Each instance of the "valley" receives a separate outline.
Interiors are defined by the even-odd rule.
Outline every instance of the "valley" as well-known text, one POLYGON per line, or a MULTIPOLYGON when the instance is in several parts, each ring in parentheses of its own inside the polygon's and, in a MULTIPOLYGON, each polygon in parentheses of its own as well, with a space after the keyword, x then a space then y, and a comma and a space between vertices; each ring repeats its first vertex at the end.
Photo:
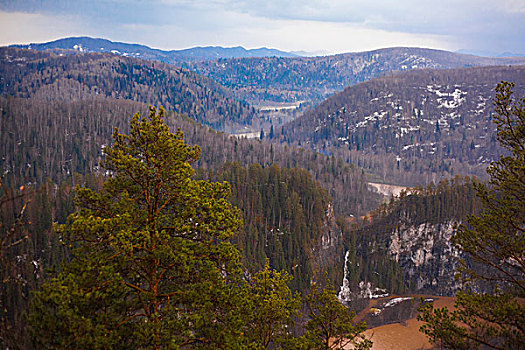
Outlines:
MULTIPOLYGON (((145 46, 84 38, 70 38, 44 44, 0 48, 0 151, 2 228, 13 227, 14 236, 2 241, 0 258, 10 260, 10 275, 0 284, 5 318, 21 330, 13 336, 25 339, 21 347, 30 348, 22 315, 29 307, 29 292, 46 284, 56 267, 75 260, 76 243, 67 245, 62 231, 82 203, 73 199, 82 187, 105 192, 118 162, 107 167, 108 152, 118 132, 131 133, 138 141, 156 143, 129 127, 130 118, 160 113, 167 129, 176 134, 178 151, 189 147, 188 163, 181 167, 191 180, 176 189, 198 192, 185 195, 197 207, 185 212, 181 203, 172 208, 185 213, 160 217, 183 227, 179 238, 186 244, 177 259, 194 259, 192 244, 200 240, 216 249, 227 247, 230 251, 213 251, 211 259, 233 261, 234 270, 223 272, 227 265, 218 263, 216 285, 237 272, 248 285, 268 269, 285 280, 284 293, 301 315, 287 333, 299 337, 313 316, 306 311, 306 299, 297 307, 291 295, 312 295, 319 280, 334 289, 329 296, 351 309, 360 310, 354 321, 367 321, 365 336, 374 342, 372 349, 431 349, 428 338, 417 330, 422 322, 415 320, 419 298, 433 299, 435 306, 453 308, 455 293, 465 287, 455 276, 464 264, 475 273, 486 273, 485 263, 459 248, 453 238, 471 215, 479 215, 484 208, 477 194, 493 173, 486 172, 496 161, 514 156, 500 130, 505 122, 494 123, 503 112, 493 106, 495 85, 502 80, 513 82, 517 102, 525 95, 525 58, 488 58, 420 48, 392 48, 319 57, 301 57, 278 50, 208 47, 174 51, 155 50, 145 46), (213 200, 218 200, 225 215, 210 210, 213 200), (212 219, 228 221, 228 214, 236 218, 216 228, 212 219)), ((126 202, 128 193, 137 190, 124 181, 114 206, 102 206, 98 214, 120 230, 120 220, 141 220, 131 214, 136 203, 126 202)), ((474 283, 469 287, 476 292, 493 292, 491 283, 474 283)), ((103 232, 91 244, 112 230, 87 223, 83 233, 95 227, 103 232)), ((140 246, 123 243, 123 252, 132 254, 140 246)), ((195 282, 206 294, 217 286, 195 282)), ((100 205, 107 194, 84 199, 100 205)), ((188 284, 194 283, 189 268, 181 273, 188 284)), ((522 190, 519 166, 513 190, 522 190)), ((146 160, 140 161, 144 173, 154 167, 146 160)), ((132 154, 138 158, 149 154, 142 149, 132 154)), ((201 329, 215 326, 218 316, 201 329)), ((521 130, 510 134, 518 139, 522 141, 521 130)), ((195 248, 201 258, 209 253, 195 248)), ((229 290, 234 299, 242 292, 229 290)), ((522 124, 508 120, 510 127, 522 124)), ((512 208, 520 215, 522 207, 512 208)), ((117 239, 105 248, 111 250, 117 239)), ((213 295, 215 301, 225 296, 213 295)))

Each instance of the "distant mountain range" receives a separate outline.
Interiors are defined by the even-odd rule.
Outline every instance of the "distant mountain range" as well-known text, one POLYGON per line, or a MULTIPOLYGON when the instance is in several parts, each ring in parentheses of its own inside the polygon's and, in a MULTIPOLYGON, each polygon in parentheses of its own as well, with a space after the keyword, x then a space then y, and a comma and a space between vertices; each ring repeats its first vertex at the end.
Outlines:
POLYGON ((465 49, 461 49, 455 52, 457 52, 457 53, 474 55, 478 56, 487 57, 525 57, 525 53, 521 53, 511 52, 506 51, 501 53, 490 52, 484 51, 469 50, 465 49))
POLYGON ((295 103, 302 100, 308 105, 316 105, 328 97, 350 86, 397 71, 432 68, 442 69, 478 66, 509 65, 525 65, 525 57, 484 57, 433 49, 399 47, 387 48, 371 51, 312 57, 305 57, 292 53, 266 48, 248 50, 242 47, 196 47, 188 49, 165 51, 146 46, 85 37, 70 37, 46 43, 23 45, 12 45, 15 47, 58 51, 63 54, 100 52, 117 54, 123 56, 159 61, 187 69, 208 77, 233 91, 237 98, 253 105, 264 105, 268 103, 295 103))
POLYGON ((160 61, 165 63, 176 64, 181 62, 190 61, 215 60, 220 58, 259 57, 297 57, 296 54, 291 53, 269 48, 247 49, 240 46, 227 48, 218 46, 199 47, 195 47, 187 49, 165 51, 167 50, 154 49, 144 45, 110 41, 105 39, 86 37, 70 37, 44 43, 35 43, 24 45, 12 45, 12 47, 40 50, 73 50, 81 52, 107 52, 127 56, 160 61))

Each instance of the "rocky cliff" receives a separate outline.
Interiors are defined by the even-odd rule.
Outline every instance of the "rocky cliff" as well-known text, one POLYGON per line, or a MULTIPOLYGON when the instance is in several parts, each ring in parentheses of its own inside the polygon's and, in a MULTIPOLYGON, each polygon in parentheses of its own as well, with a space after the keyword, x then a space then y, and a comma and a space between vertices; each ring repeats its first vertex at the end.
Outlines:
POLYGON ((417 225, 402 225, 396 228, 389 234, 388 256, 396 261, 403 273, 404 279, 414 292, 442 295, 452 295, 460 286, 454 277, 458 268, 460 253, 451 240, 457 223, 453 220, 449 220, 436 224, 424 223, 417 225))
POLYGON ((475 213, 479 210, 472 182, 468 179, 457 178, 425 189, 413 189, 412 194, 402 196, 382 205, 379 209, 368 216, 360 227, 351 231, 345 238, 345 255, 344 274, 339 298, 346 302, 361 298, 372 298, 395 293, 414 293, 452 296, 462 286, 454 277, 458 271, 460 259, 465 258, 454 245, 452 239, 459 223, 465 222, 468 215, 475 213))

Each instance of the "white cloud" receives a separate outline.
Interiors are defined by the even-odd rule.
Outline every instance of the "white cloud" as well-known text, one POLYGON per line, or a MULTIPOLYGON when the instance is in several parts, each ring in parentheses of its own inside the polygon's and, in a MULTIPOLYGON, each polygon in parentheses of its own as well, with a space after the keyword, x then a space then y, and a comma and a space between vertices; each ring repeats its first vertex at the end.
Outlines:
POLYGON ((389 32, 382 30, 372 29, 356 24, 296 20, 292 21, 276 20, 269 20, 264 22, 272 29, 265 31, 263 38, 256 29, 244 33, 245 40, 253 39, 263 43, 265 39, 275 43, 277 47, 292 50, 321 51, 333 53, 338 53, 354 51, 365 51, 383 47, 404 46, 437 47, 449 49, 456 49, 449 42, 446 37, 395 32, 389 32))
POLYGON ((353 51, 364 51, 383 47, 402 46, 411 46, 441 48, 454 50, 458 48, 451 39, 445 36, 396 32, 390 32, 378 29, 370 29, 361 25, 335 22, 319 22, 315 21, 274 19, 255 17, 249 14, 226 11, 222 11, 218 17, 208 15, 196 20, 201 22, 189 28, 185 23, 174 22, 174 24, 160 27, 150 24, 131 24, 123 26, 122 30, 129 38, 121 36, 120 40, 127 41, 132 37, 135 42, 148 42, 152 47, 168 49, 189 47, 197 45, 204 46, 210 45, 235 46, 239 45, 249 48, 256 48, 264 46, 291 51, 298 51, 303 50, 312 52, 339 53, 353 51))
POLYGON ((54 16, 38 14, 15 12, 6 12, 0 11, 0 45, 7 45, 17 43, 31 43, 48 41, 68 36, 82 35, 85 31, 85 26, 79 19, 68 16, 54 16))
POLYGON ((200 45, 212 45, 258 47, 264 46, 290 50, 325 51, 331 52, 358 51, 388 46, 420 46, 453 50, 463 48, 499 52, 508 51, 521 52, 525 46, 525 0, 445 0, 437 1, 415 0, 175 0, 99 0, 72 2, 64 0, 0 0, 0 7, 4 10, 0 28, 8 28, 9 32, 0 33, 0 43, 48 41, 55 38, 76 35, 98 36, 118 41, 137 42, 158 48, 175 49, 200 45))
POLYGON ((501 0, 499 4, 506 12, 513 13, 521 13, 519 14, 525 13, 525 1, 521 0, 501 0))

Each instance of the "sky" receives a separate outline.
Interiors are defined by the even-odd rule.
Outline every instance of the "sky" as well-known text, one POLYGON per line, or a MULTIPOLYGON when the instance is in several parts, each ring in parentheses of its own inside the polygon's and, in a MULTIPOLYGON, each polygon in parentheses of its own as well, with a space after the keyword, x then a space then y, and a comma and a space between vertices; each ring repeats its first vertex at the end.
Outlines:
POLYGON ((463 50, 476 54, 496 55, 508 52, 518 54, 525 54, 525 0, 279 0, 0 0, 0 45, 38 43, 73 36, 88 36, 130 43, 138 43, 165 50, 180 49, 198 46, 242 46, 246 48, 270 47, 286 51, 303 51, 314 54, 328 54, 363 51, 396 46, 425 47, 452 51, 463 50))

